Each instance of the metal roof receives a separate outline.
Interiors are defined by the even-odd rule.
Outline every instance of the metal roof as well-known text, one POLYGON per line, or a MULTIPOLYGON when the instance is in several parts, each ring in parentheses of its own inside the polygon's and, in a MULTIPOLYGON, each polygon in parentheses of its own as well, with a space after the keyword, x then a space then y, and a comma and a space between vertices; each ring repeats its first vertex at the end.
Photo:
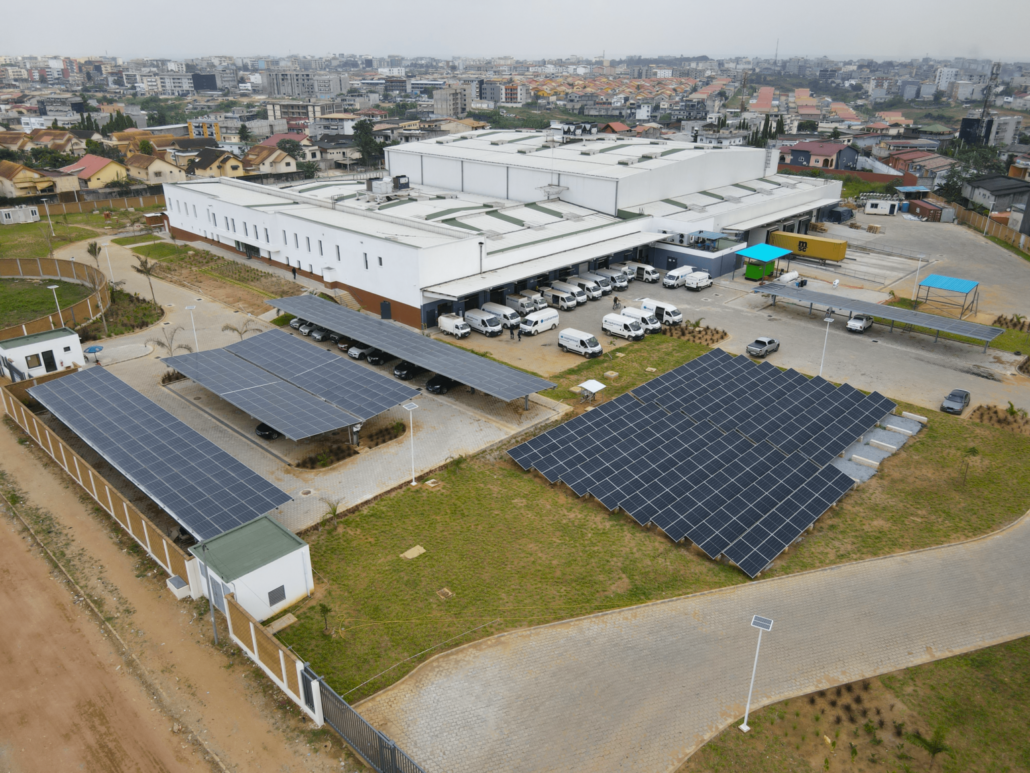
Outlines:
POLYGON ((268 305, 310 321, 352 339, 380 349, 435 373, 446 376, 504 401, 508 401, 553 387, 553 383, 482 357, 460 348, 432 339, 404 326, 354 311, 313 295, 304 295, 267 301, 268 305))
POLYGON ((919 284, 921 287, 925 287, 967 294, 977 288, 978 282, 971 280, 967 280, 935 274, 931 274, 924 278, 919 284))
POLYGON ((897 186, 895 190, 902 193, 929 192, 929 188, 922 186, 897 186))
POLYGON ((303 549, 306 543, 267 515, 261 517, 192 546, 190 552, 211 568, 223 582, 229 583, 298 550, 303 549))
POLYGON ((757 244, 739 251, 737 255, 759 262, 770 262, 781 258, 791 254, 791 250, 763 243, 757 244))
POLYGON ((861 313, 897 322, 960 335, 989 343, 1005 331, 1000 328, 992 327, 946 317, 863 301, 839 295, 806 290, 789 285, 768 284, 755 289, 754 292, 790 299, 802 304, 812 304, 818 306, 856 313, 861 313))
POLYGON ((774 222, 780 219, 819 209, 825 206, 839 204, 840 196, 822 198, 818 200, 789 206, 781 210, 749 219, 745 221, 724 224, 720 226, 723 230, 747 231, 755 227, 774 222))

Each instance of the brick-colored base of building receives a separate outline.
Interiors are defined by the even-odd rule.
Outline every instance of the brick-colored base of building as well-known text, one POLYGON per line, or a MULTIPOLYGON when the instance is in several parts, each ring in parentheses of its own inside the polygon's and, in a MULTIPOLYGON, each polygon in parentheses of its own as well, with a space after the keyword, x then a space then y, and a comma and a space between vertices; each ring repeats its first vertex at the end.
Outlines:
MULTIPOLYGON (((422 329, 422 316, 420 308, 399 303, 395 300, 366 291, 341 282, 325 282, 321 276, 294 266, 288 266, 265 256, 253 256, 248 259, 283 269, 295 269, 297 275, 319 282, 330 292, 334 289, 346 291, 365 309, 378 313, 383 301, 390 301, 392 318, 402 323, 418 329, 422 329)), ((248 257, 245 252, 238 249, 233 245, 223 243, 196 233, 173 227, 168 228, 174 238, 181 241, 201 241, 244 257, 248 257)))

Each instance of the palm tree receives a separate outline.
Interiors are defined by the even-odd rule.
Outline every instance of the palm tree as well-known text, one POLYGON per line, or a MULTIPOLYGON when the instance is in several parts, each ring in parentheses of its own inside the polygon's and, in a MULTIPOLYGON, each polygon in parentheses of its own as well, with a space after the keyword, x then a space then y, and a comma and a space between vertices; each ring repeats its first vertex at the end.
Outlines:
POLYGON ((156 296, 153 289, 152 278, 156 272, 158 263, 138 255, 133 255, 138 264, 132 267, 135 271, 146 276, 151 290, 153 303, 157 308, 156 296))
POLYGON ((255 323, 253 319, 248 319, 241 325, 235 325, 231 323, 227 323, 221 328, 222 332, 231 332, 235 333, 239 336, 241 341, 247 333, 260 330, 260 326, 255 323))
MULTIPOLYGON (((94 293, 98 295, 98 300, 102 273, 99 267, 99 257, 101 249, 99 245, 96 241, 92 241, 87 246, 87 253, 94 259, 96 272, 91 276, 87 273, 87 279, 94 293)), ((109 335, 105 312, 101 305, 100 313, 105 337, 109 335)))
POLYGON ((181 350, 188 353, 193 352, 193 347, 186 343, 177 343, 175 340, 177 334, 183 331, 182 325, 169 328, 161 328, 164 339, 156 338, 150 339, 146 342, 166 352, 168 356, 175 356, 176 351, 181 350))
POLYGON ((952 755, 953 749, 945 743, 945 733, 943 727, 937 727, 933 732, 931 737, 928 739, 917 733, 908 734, 908 740, 912 743, 924 749, 930 756, 930 765, 927 770, 932 769, 936 756, 941 753, 952 755))

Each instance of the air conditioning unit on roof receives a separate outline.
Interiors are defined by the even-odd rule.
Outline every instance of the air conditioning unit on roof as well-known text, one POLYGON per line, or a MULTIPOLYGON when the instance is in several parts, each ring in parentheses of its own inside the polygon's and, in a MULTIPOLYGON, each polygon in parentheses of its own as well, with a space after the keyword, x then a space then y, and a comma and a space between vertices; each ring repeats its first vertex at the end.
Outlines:
POLYGON ((628 166, 636 164, 641 159, 635 158, 623 158, 618 161, 618 165, 628 166))
POLYGON ((580 154, 590 156, 596 155, 600 152, 598 148, 589 148, 580 151, 580 154))

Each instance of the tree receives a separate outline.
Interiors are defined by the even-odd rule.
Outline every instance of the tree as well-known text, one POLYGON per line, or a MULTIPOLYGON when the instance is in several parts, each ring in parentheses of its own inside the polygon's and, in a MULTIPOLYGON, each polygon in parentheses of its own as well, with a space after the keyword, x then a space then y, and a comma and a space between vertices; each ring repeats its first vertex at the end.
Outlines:
POLYGON ((250 142, 252 139, 252 135, 248 127, 245 123, 241 122, 239 132, 239 137, 241 142, 244 143, 250 142))
POLYGON ((834 140, 841 138, 841 133, 837 127, 834 127, 829 137, 834 140))
POLYGON ((181 326, 159 328, 164 338, 152 338, 146 342, 162 350, 170 357, 175 356, 176 351, 181 350, 188 353, 193 352, 193 347, 187 343, 176 342, 175 340, 178 333, 183 332, 183 326, 181 326))
POLYGON ((301 162, 306 160, 306 153, 301 145, 297 140, 289 139, 284 139, 277 142, 276 147, 281 151, 293 157, 296 161, 301 162))
POLYGON ((151 290, 154 307, 158 307, 152 281, 152 279, 155 274, 158 265, 156 261, 152 261, 144 257, 137 255, 133 255, 138 264, 132 267, 134 271, 147 277, 149 285, 151 290))
POLYGON ((806 120, 804 121, 800 121, 797 126, 797 131, 800 133, 817 131, 818 127, 818 123, 813 120, 806 120))
POLYGON ((374 135, 374 124, 371 120, 365 119, 355 123, 353 128, 355 144, 361 153, 363 165, 370 166, 382 158, 385 143, 376 139, 374 135))
POLYGON ((329 631, 329 615, 331 612, 331 608, 323 602, 318 603, 318 610, 324 621, 324 631, 328 633, 329 631))
POLYGON ((65 154, 60 153, 48 147, 40 146, 31 149, 24 162, 26 166, 36 169, 53 169, 67 166, 75 162, 75 157, 65 154))
POLYGON ((222 326, 222 332, 232 332, 238 335, 242 341, 245 335, 250 332, 256 332, 260 330, 260 326, 255 323, 252 319, 248 319, 241 325, 235 325, 231 323, 227 323, 222 326))
POLYGON ((908 740, 915 745, 924 749, 930 756, 930 764, 929 768, 932 769, 935 759, 938 754, 943 753, 953 756, 953 749, 945 743, 945 733, 943 727, 937 727, 933 732, 930 738, 928 739, 918 733, 911 733, 907 735, 908 740))
MULTIPOLYGON (((94 261, 95 265, 96 273, 91 276, 87 275, 87 280, 91 287, 94 293, 98 293, 102 283, 100 278, 102 274, 99 263, 99 257, 101 249, 99 245, 96 241, 91 241, 87 246, 87 252, 94 261)), ((105 337, 109 334, 104 310, 101 307, 101 318, 105 337)))
POLYGON ((139 152, 144 155, 152 156, 154 153, 154 147, 152 143, 148 140, 145 139, 140 141, 139 146, 139 152))
POLYGON ((310 161, 299 161, 297 164, 297 171, 303 174, 304 179, 314 179, 317 175, 318 167, 317 163, 310 161))
POLYGON ((86 152, 90 154, 100 156, 114 160, 120 160, 122 155, 116 148, 98 141, 89 139, 85 143, 86 152))

